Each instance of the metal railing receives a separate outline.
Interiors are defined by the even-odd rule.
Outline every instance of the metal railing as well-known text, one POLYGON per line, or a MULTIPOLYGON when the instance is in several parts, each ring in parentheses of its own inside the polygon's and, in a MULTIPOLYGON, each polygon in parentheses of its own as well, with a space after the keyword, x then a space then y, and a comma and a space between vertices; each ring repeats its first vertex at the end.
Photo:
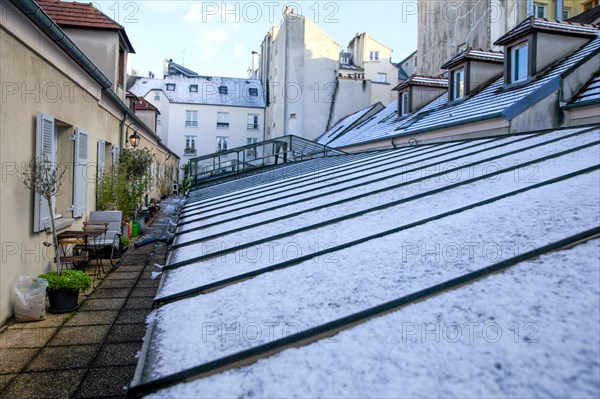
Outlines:
POLYGON ((190 159, 189 164, 190 176, 195 184, 233 174, 242 173, 256 168, 321 157, 345 154, 343 152, 294 135, 288 135, 264 141, 250 144, 240 147, 190 159))

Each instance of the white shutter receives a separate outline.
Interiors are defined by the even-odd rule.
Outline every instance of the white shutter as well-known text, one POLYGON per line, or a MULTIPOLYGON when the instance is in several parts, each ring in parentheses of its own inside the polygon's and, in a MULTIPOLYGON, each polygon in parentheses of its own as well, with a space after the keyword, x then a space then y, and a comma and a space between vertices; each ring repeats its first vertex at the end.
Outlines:
POLYGON ((112 154, 113 166, 116 166, 118 162, 119 156, 119 147, 116 145, 114 145, 112 154))
POLYGON ((102 177, 104 173, 105 165, 105 141, 103 140, 98 140, 97 159, 97 176, 99 181, 102 177))
POLYGON ((78 218, 83 217, 87 212, 87 204, 88 178, 87 174, 88 158, 88 134, 84 131, 80 129, 76 129, 75 136, 76 134, 74 162, 74 176, 73 197, 74 204, 73 217, 78 218))
MULTIPOLYGON (((56 148, 54 140, 55 130, 54 118, 48 115, 39 112, 37 116, 36 141, 36 160, 47 159, 54 163, 55 157, 56 148)), ((33 231, 38 232, 42 231, 47 227, 51 227, 51 216, 46 199, 36 192, 34 195, 34 208, 33 231)))

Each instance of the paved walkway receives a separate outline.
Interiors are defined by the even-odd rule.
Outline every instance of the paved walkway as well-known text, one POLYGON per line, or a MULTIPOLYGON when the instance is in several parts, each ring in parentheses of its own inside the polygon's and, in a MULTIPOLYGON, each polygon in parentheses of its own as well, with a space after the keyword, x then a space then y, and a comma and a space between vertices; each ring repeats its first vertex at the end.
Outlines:
MULTIPOLYGON (((123 386, 131 382, 137 361, 136 354, 140 350, 145 332, 145 320, 151 309, 160 278, 152 279, 152 273, 160 271, 154 263, 163 264, 166 248, 164 244, 157 244, 135 250, 131 249, 125 254, 121 266, 107 274, 95 290, 85 297, 79 310, 65 315, 49 315, 45 321, 30 323, 16 323, 8 326, 0 335, 0 398, 56 398, 123 397, 123 386)), ((168 228, 181 199, 167 199, 161 203, 162 210, 147 228, 145 237, 162 235, 168 228)))

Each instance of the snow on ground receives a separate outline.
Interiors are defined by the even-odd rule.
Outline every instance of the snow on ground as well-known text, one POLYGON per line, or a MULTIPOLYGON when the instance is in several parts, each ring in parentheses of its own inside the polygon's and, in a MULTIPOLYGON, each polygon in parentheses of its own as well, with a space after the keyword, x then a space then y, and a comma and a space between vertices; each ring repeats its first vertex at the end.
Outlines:
POLYGON ((473 283, 371 320, 326 340, 296 349, 290 349, 254 364, 163 390, 149 396, 153 398, 182 397, 362 397, 385 398, 410 397, 540 397, 595 398, 600 397, 600 315, 598 308, 600 297, 600 239, 570 249, 551 253, 473 283))
MULTIPOLYGON (((239 251, 186 266, 169 272, 165 278, 159 297, 172 294, 312 253, 330 246, 338 245, 375 234, 480 201, 597 164, 598 147, 593 147, 543 162, 539 162, 533 167, 507 172, 490 179, 482 180, 454 189, 343 221, 307 231, 239 251), (415 203, 428 206, 416 207, 415 203), (401 223, 397 215, 403 215, 401 223)), ((316 223, 339 216, 343 216, 355 211, 428 191, 441 186, 447 186, 477 176, 538 158, 565 149, 565 142, 555 143, 494 161, 494 168, 490 169, 489 164, 482 165, 478 168, 469 168, 469 175, 461 176, 451 174, 447 181, 434 179, 381 194, 372 201, 371 197, 341 205, 335 209, 326 209, 316 212, 306 213, 293 220, 287 220, 228 235, 211 242, 196 244, 176 249, 169 259, 172 263, 204 255, 218 248, 231 247, 238 243, 250 242, 282 232, 316 223)), ((570 147, 594 141, 599 137, 593 134, 578 137, 569 141, 570 147)))
MULTIPOLYGON (((163 306, 153 314, 156 324, 148 356, 153 359, 152 364, 147 364, 146 379, 167 375, 286 335, 295 329, 304 329, 371 307, 513 256, 596 226, 600 224, 600 173, 594 172, 516 195, 439 220, 340 251, 330 257, 308 261, 294 267, 265 274, 255 278, 208 294, 187 299, 163 306), (249 328, 265 328, 273 325, 275 335, 266 334, 248 339, 235 339, 236 334, 247 334, 249 328)), ((419 208, 428 208, 428 202, 424 200, 419 208)))

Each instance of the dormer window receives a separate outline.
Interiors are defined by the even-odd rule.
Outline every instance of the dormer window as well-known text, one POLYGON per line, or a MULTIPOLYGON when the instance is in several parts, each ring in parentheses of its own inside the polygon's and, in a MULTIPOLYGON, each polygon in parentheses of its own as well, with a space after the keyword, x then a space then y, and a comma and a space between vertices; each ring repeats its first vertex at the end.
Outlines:
POLYGON ((226 94, 224 95, 228 94, 228 90, 227 86, 219 86, 218 91, 219 89, 219 94, 226 94))
POLYGON ((189 87, 189 91, 195 93, 199 92, 198 91, 198 85, 190 85, 189 87))
POLYGON ((349 64, 349 57, 347 56, 341 56, 340 59, 340 63, 343 64, 349 64))
POLYGON ((400 115, 403 116, 409 114, 409 92, 405 92, 401 94, 400 109, 400 115))
POLYGON ((465 73, 463 68, 453 71, 452 72, 451 81, 452 79, 452 89, 451 93, 452 97, 451 100, 455 100, 465 97, 465 73))
POLYGON ((169 91, 175 91, 175 86, 177 86, 173 83, 167 83, 166 86, 166 90, 169 91))
POLYGON ((510 83, 516 83, 524 81, 528 79, 529 50, 529 46, 527 42, 515 46, 511 48, 510 53, 511 58, 510 67, 510 83))

